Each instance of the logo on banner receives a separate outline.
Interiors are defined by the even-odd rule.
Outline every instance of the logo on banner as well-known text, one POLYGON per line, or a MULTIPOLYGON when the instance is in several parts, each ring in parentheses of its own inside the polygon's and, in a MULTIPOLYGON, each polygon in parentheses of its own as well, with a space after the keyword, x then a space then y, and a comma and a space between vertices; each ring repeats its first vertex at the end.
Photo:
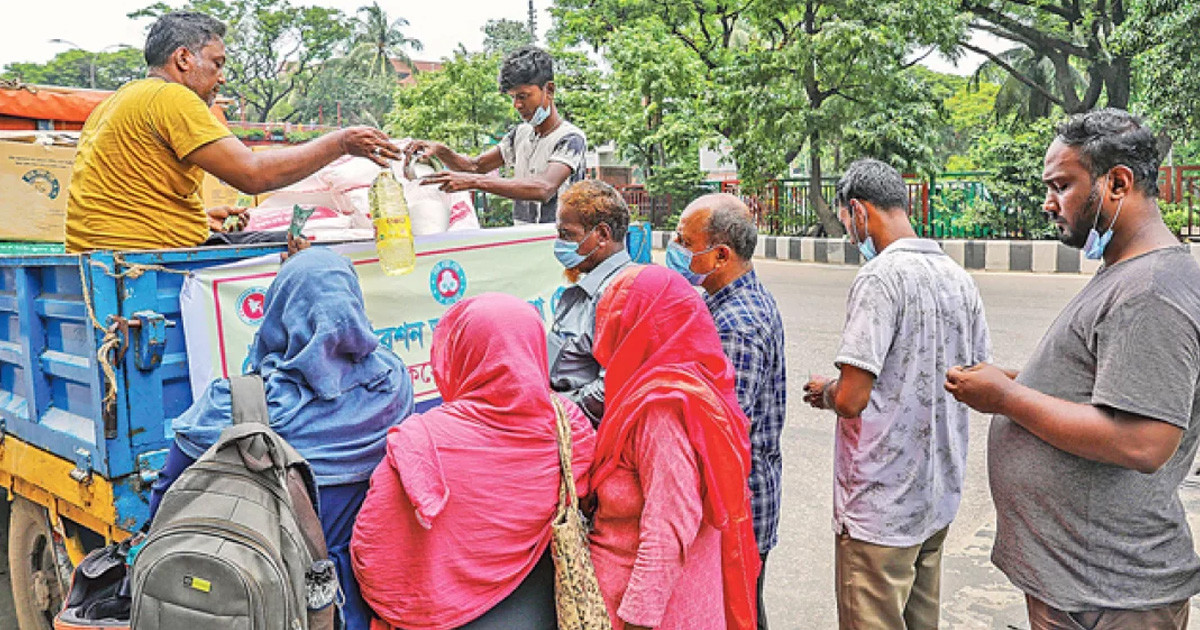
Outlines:
POLYGON ((461 265, 452 260, 443 260, 434 265, 430 275, 430 287, 432 295, 437 302, 444 306, 450 306, 459 300, 465 293, 467 285, 466 275, 461 265))
POLYGON ((237 306, 236 310, 239 319, 248 325, 255 326, 260 324, 265 312, 265 305, 266 289, 261 287, 253 287, 241 293, 236 302, 237 306))

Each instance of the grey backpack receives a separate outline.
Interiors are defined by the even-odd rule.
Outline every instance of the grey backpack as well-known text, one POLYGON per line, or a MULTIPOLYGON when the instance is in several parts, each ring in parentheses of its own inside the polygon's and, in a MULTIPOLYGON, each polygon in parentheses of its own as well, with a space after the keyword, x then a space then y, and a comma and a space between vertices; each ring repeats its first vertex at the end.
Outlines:
POLYGON ((163 496, 145 543, 136 556, 132 571, 132 630, 194 630, 224 628, 242 630, 324 630, 333 628, 337 582, 314 507, 315 485, 306 461, 269 427, 262 378, 250 375, 230 379, 234 425, 224 430, 216 443, 180 475, 163 496))

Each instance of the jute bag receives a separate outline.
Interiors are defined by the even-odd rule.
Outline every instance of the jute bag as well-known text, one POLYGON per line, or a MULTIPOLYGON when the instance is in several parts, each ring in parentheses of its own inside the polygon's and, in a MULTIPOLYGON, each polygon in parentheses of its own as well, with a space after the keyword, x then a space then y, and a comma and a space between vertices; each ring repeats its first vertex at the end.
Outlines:
POLYGON ((561 469, 561 477, 559 503, 552 525, 551 551, 555 567, 555 589, 558 624, 559 630, 612 630, 606 606, 600 591, 590 553, 587 532, 580 513, 577 493, 572 470, 572 431, 566 413, 557 397, 552 395, 556 413, 557 438, 561 469))

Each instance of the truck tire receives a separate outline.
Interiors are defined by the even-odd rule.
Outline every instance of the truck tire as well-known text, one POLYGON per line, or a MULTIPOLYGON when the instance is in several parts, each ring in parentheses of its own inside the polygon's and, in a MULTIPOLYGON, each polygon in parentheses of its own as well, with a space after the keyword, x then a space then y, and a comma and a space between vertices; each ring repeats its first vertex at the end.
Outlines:
POLYGON ((17 496, 11 505, 9 528, 8 557, 15 611, 20 630, 52 630, 54 617, 62 606, 62 595, 58 581, 53 542, 46 509, 26 499, 17 496))

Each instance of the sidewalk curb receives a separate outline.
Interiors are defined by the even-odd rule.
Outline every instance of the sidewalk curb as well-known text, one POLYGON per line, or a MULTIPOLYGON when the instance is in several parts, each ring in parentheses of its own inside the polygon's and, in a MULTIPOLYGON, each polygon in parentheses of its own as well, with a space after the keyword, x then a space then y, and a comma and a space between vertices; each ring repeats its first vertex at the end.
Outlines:
MULTIPOLYGON (((1057 241, 1027 241, 939 239, 939 244, 948 255, 965 269, 1010 272, 1094 274, 1101 262, 1084 259, 1081 250, 1069 247, 1057 241)), ((759 235, 754 257, 764 259, 836 264, 861 264, 861 257, 856 246, 844 239, 763 236, 759 235)), ((655 249, 664 249, 673 233, 654 230, 652 242, 655 249)), ((1193 243, 1188 246, 1193 257, 1200 261, 1200 243, 1193 243)))

